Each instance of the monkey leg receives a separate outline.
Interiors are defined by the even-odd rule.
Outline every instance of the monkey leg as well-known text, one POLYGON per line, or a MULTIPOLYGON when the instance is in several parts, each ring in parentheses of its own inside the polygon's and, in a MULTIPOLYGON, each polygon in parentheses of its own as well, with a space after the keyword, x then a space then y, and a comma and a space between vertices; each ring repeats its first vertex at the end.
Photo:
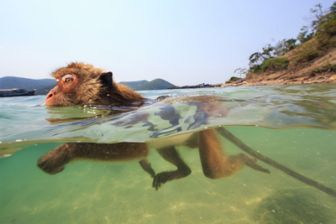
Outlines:
POLYGON ((233 155, 231 156, 226 155, 224 151, 221 150, 222 146, 219 141, 214 129, 208 129, 199 132, 199 149, 200 157, 204 175, 207 177, 214 179, 229 176, 241 169, 243 165, 247 165, 254 169, 264 172, 269 172, 268 170, 263 168, 256 163, 257 160, 249 157, 244 154, 233 155))
MULTIPOLYGON (((50 174, 54 174, 62 171, 65 165, 72 160, 77 159, 92 159, 102 161, 120 161, 125 160, 138 159, 146 157, 148 153, 148 149, 146 143, 123 143, 107 144, 85 143, 67 143, 62 145, 56 149, 51 151, 42 157, 38 160, 37 164, 41 169, 50 174)), ((149 163, 146 165, 150 167, 149 163)))
POLYGON ((156 174, 153 180, 153 183, 152 185, 157 191, 160 186, 168 181, 170 181, 176 179, 182 178, 189 175, 191 171, 187 164, 183 161, 176 150, 174 146, 170 146, 163 148, 158 150, 158 151, 163 158, 173 164, 177 167, 177 170, 173 171, 167 171, 156 174))
POLYGON ((143 170, 146 172, 153 178, 155 177, 155 172, 151 166, 151 165, 147 159, 143 159, 139 161, 139 163, 143 170))

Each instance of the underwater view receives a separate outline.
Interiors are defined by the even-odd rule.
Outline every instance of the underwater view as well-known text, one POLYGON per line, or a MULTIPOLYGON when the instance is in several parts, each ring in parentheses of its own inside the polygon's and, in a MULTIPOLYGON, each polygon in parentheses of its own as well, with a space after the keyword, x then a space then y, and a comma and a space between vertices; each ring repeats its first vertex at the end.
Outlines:
MULTIPOLYGON (((136 110, 113 114, 110 110, 121 110, 125 108, 111 108, 102 106, 66 107, 49 108, 44 105, 44 96, 33 96, 0 98, 0 179, 1 183, 0 198, 0 223, 184 223, 277 224, 299 223, 320 224, 336 223, 336 85, 328 84, 239 87, 149 91, 140 91, 142 95, 154 102, 136 110), (231 164, 228 172, 220 176, 210 176, 201 158, 201 151, 194 144, 178 144, 187 136, 200 135, 215 132, 220 142, 219 147, 225 161, 243 160, 237 169, 231 164), (187 169, 184 175, 172 178, 176 168, 158 148, 168 143, 175 146, 187 169), (149 152, 134 152, 134 156, 114 160, 106 158, 117 152, 108 147, 120 146, 120 156, 124 145, 131 146, 149 146, 149 152), (101 146, 95 153, 89 152, 97 143, 101 146), (66 151, 77 146, 83 146, 81 151, 66 151), (150 167, 144 167, 143 160, 150 162, 150 167), (161 96, 166 96, 163 101, 154 101, 161 96), (207 115, 198 109, 206 107, 207 115), (60 154, 58 149, 65 149, 60 154), (63 158, 54 159, 55 155, 63 158)), ((202 139, 197 143, 202 145, 202 139)))

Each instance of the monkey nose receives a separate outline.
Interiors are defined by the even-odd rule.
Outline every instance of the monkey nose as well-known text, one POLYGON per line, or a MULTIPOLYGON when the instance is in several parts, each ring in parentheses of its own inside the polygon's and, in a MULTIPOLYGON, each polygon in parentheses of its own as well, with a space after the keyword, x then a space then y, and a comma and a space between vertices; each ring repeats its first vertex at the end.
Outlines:
POLYGON ((46 99, 48 99, 54 96, 55 94, 56 96, 56 92, 55 88, 54 88, 50 90, 47 95, 46 99))
POLYGON ((53 98, 54 93, 53 92, 49 92, 46 98, 47 99, 51 98, 52 96, 53 98))

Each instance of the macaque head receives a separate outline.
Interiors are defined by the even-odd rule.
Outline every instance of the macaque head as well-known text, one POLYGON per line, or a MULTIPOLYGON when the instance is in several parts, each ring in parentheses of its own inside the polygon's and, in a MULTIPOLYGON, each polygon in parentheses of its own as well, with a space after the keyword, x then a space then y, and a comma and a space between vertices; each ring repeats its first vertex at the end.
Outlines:
POLYGON ((90 105, 109 104, 113 103, 109 97, 112 91, 114 84, 112 76, 112 72, 103 72, 103 70, 95 67, 91 65, 82 63, 72 63, 67 66, 58 69, 52 73, 53 77, 57 80, 57 84, 54 88, 50 90, 46 97, 45 104, 48 106, 60 106, 83 105, 90 105))

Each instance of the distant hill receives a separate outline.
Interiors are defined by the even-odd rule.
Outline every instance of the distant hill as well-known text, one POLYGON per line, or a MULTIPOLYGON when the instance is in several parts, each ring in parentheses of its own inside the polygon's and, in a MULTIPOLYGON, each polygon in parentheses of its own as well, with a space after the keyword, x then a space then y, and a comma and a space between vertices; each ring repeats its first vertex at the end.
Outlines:
MULTIPOLYGON (((0 78, 0 89, 17 88, 22 88, 27 90, 31 90, 36 89, 36 94, 40 95, 47 94, 50 89, 57 83, 54 79, 34 79, 24 78, 18 77, 8 76, 0 78)), ((156 80, 148 81, 144 80, 127 82, 121 82, 121 83, 130 87, 136 90, 152 90, 167 89, 176 87, 176 86, 162 79, 154 79, 156 80)))
POLYGON ((176 86, 165 80, 161 79, 155 79, 151 81, 143 80, 137 81, 123 82, 119 82, 133 89, 138 90, 156 90, 167 89, 176 88, 176 86))
POLYGON ((0 78, 0 89, 17 88, 22 88, 27 90, 31 90, 36 89, 36 94, 46 94, 56 83, 57 82, 53 79, 33 79, 17 77, 7 76, 8 77, 4 77, 0 78))
POLYGON ((138 81, 130 81, 120 82, 120 83, 129 87, 135 90, 141 90, 143 85, 144 85, 149 82, 145 80, 140 80, 138 81))
MULTIPOLYGON (((296 38, 284 39, 280 41, 275 45, 268 44, 259 51, 250 55, 249 60, 249 67, 245 79, 232 77, 226 84, 229 85, 244 85, 287 84, 333 83, 336 83, 336 2, 334 2, 331 7, 320 15, 316 16, 310 27, 303 26, 296 38)), ((310 11, 315 12, 314 9, 310 11)))

